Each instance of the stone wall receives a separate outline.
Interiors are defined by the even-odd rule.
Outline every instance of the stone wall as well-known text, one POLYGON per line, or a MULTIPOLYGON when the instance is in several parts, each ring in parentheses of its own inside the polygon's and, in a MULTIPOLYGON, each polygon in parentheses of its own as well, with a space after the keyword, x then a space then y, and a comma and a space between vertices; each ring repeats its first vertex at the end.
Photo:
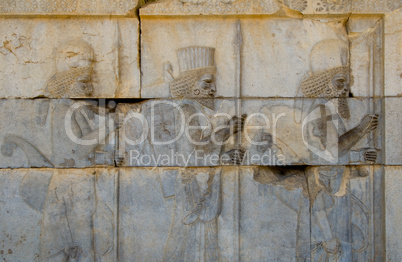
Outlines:
POLYGON ((145 1, 123 0, 0 0, 0 147, 0 258, 4 261, 355 261, 402 261, 402 213, 399 202, 402 196, 402 108, 402 1, 398 0, 164 0, 145 1))

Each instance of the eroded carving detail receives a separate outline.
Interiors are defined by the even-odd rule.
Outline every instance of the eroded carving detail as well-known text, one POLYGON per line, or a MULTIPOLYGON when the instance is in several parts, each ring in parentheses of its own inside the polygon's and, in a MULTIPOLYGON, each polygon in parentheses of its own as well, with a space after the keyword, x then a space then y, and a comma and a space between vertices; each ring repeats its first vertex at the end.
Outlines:
POLYGON ((115 209, 113 199, 108 199, 109 196, 114 194, 114 179, 110 174, 99 172, 74 172, 70 173, 29 172, 23 179, 20 190, 20 194, 28 205, 42 214, 42 220, 40 242, 40 261, 110 261, 114 261, 116 253, 115 254, 114 237, 115 209))
MULTIPOLYGON (((326 160, 334 163, 347 154, 353 146, 357 144, 363 137, 376 129, 378 125, 378 120, 379 116, 375 114, 367 114, 361 121, 359 125, 348 131, 344 128, 342 119, 348 119, 351 117, 347 100, 350 90, 350 70, 348 66, 348 44, 340 40, 331 39, 323 41, 319 43, 313 48, 310 58, 310 75, 301 84, 301 90, 305 96, 317 98, 310 108, 309 114, 315 114, 319 115, 312 121, 306 124, 307 130, 307 143, 316 148, 326 148, 333 155, 326 160), (336 137, 335 141, 330 141, 327 134, 332 133, 336 137), (339 123, 340 126, 334 126, 339 123)), ((367 149, 363 148, 360 153, 366 156, 365 161, 375 161, 376 157, 376 148, 371 148, 367 149)), ((355 161, 360 161, 360 159, 355 159, 355 161)))
POLYGON ((88 96, 92 94, 93 90, 92 83, 91 84, 93 71, 94 53, 92 47, 86 42, 82 40, 74 40, 58 50, 56 60, 56 64, 57 72, 52 77, 47 84, 46 91, 50 97, 59 98, 70 98, 88 96))
POLYGON ((170 89, 172 97, 194 99, 201 104, 211 109, 214 109, 214 99, 216 91, 215 80, 215 74, 216 70, 214 62, 214 56, 215 48, 196 47, 188 47, 190 48, 185 48, 178 51, 179 64, 180 68, 180 75, 170 83, 170 89))
POLYGON ((70 14, 79 13, 100 13, 104 12, 109 14, 112 13, 126 13, 137 6, 138 1, 122 0, 118 1, 110 0, 4 0, 0 5, 0 11, 4 13, 66 13, 70 14))
POLYGON ((280 9, 274 0, 260 0, 256 1, 238 0, 174 0, 150 5, 141 10, 141 14, 145 15, 170 14, 180 13, 185 14, 224 14, 249 13, 274 13, 280 9))
POLYGON ((221 169, 211 169, 205 172, 194 170, 187 169, 179 171, 176 179, 174 176, 169 179, 175 179, 174 192, 171 192, 169 185, 173 183, 164 178, 164 189, 165 197, 170 197, 174 196, 176 202, 173 221, 164 254, 164 261, 219 261, 218 234, 218 218, 221 212, 221 169))

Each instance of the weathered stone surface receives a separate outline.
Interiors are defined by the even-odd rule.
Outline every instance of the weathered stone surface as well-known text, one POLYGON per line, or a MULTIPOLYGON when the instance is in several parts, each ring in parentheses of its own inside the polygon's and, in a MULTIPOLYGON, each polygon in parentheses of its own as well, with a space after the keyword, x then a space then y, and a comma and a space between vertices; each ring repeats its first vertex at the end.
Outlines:
MULTIPOLYGON (((164 19, 162 23, 158 20, 143 18, 142 19, 142 58, 141 69, 143 73, 142 82, 142 98, 169 97, 169 87, 178 74, 182 72, 181 64, 181 58, 177 56, 179 51, 183 48, 194 46, 204 46, 215 48, 216 84, 216 97, 236 97, 237 77, 241 74, 242 97, 295 97, 299 87, 299 83, 309 70, 309 57, 310 49, 317 43, 323 40, 337 38, 337 22, 328 23, 312 20, 288 19, 284 20, 272 19, 241 19, 241 23, 235 18, 202 18, 190 19, 178 18, 164 19), (305 32, 302 34, 293 34, 294 30, 305 32), (243 41, 238 43, 236 39, 240 37, 243 41), (290 69, 288 61, 293 61, 290 69), (171 67, 166 67, 166 63, 170 63, 171 67), (312 36, 307 39, 305 35, 312 36)), ((343 37, 346 38, 346 31, 343 29, 343 37)))
POLYGON ((138 46, 139 37, 138 18, 132 18, 119 19, 113 18, 102 19, 96 18, 57 19, 37 18, 33 19, 11 18, 0 18, 0 38, 2 43, 0 47, 0 97, 5 98, 12 97, 23 98, 44 97, 59 98, 75 98, 90 97, 94 98, 139 97, 140 87, 139 57, 138 46))
POLYGON ((385 82, 385 96, 402 96, 402 58, 401 60, 402 54, 401 48, 402 44, 402 9, 400 9, 392 13, 386 15, 384 19, 385 27, 385 82))
POLYGON ((142 15, 200 15, 234 15, 239 14, 256 15, 260 15, 264 14, 269 15, 273 14, 281 16, 290 16, 299 13, 306 14, 327 14, 370 13, 384 13, 391 12, 402 7, 400 0, 386 0, 382 1, 370 0, 342 0, 338 1, 324 0, 257 0, 253 1, 237 0, 159 0, 158 3, 152 4, 140 10, 142 15))
POLYGON ((400 186, 401 181, 402 177, 402 166, 389 167, 385 167, 385 198, 386 220, 386 253, 387 261, 400 261, 402 258, 402 254, 400 246, 402 241, 400 232, 402 229, 402 211, 400 207, 400 200, 402 196, 402 192, 400 186))
POLYGON ((213 166, 238 164, 278 166, 289 165, 331 165, 360 164, 371 162, 382 163, 382 138, 383 130, 378 120, 378 115, 381 115, 381 101, 370 99, 346 99, 344 104, 334 99, 317 98, 317 99, 257 99, 243 100, 241 111, 244 115, 242 136, 238 137, 238 128, 234 129, 238 122, 235 111, 236 101, 215 99, 210 108, 201 104, 202 100, 162 100, 150 101, 139 104, 119 104, 117 111, 121 127, 119 131, 119 163, 123 166, 213 166), (347 105, 351 114, 347 117, 343 116, 341 107, 347 105), (237 159, 236 154, 241 151, 241 159, 237 159))
POLYGON ((69 261, 73 260, 92 261, 96 260, 109 261, 117 261, 117 235, 116 231, 117 217, 117 171, 112 169, 61 170, 49 169, 22 169, 13 171, 2 169, 0 173, 0 203, 1 239, 0 256, 4 261, 69 261))
POLYGON ((136 0, 123 0, 119 1, 107 0, 37 0, 26 0, 22 1, 14 0, 4 0, 0 5, 0 14, 21 15, 80 15, 134 15, 135 8, 137 7, 138 1, 136 0))
POLYGON ((276 0, 259 0, 255 1, 239 0, 160 0, 155 3, 153 3, 140 9, 140 15, 145 16, 164 15, 168 16, 175 15, 223 15, 246 14, 273 14, 280 10, 276 0))
MULTIPOLYGON (((387 13, 402 7, 401 1, 397 0, 388 0, 384 1, 368 0, 342 0, 338 1, 318 0, 314 0, 310 2, 309 1, 309 5, 303 13, 321 13, 328 14, 353 12, 354 13, 387 13)), ((299 0, 292 0, 288 2, 302 2, 299 0)))
POLYGON ((114 166, 114 158, 116 139, 114 116, 103 106, 96 103, 68 100, 55 100, 39 99, 37 100, 0 100, 0 106, 3 118, 1 119, 0 136, 1 150, 0 167, 4 168, 39 167, 57 167, 62 168, 102 166, 114 166))
POLYGON ((402 165, 402 138, 400 134, 400 130, 402 129, 402 120, 401 122, 402 114, 402 110, 400 105, 402 98, 385 98, 385 126, 386 134, 385 132, 386 155, 386 159, 385 163, 388 165, 402 165))
POLYGON ((313 261, 402 261, 398 202, 402 161, 400 108, 402 67, 401 62, 401 0, 20 0, 0 0, 0 245, 0 260, 15 261, 313 261))
POLYGON ((348 21, 348 33, 350 45, 350 66, 352 78, 351 83, 351 92, 354 97, 380 97, 384 96, 384 79, 383 68, 384 60, 383 53, 384 49, 383 38, 383 19, 380 17, 371 17, 351 16, 348 21))

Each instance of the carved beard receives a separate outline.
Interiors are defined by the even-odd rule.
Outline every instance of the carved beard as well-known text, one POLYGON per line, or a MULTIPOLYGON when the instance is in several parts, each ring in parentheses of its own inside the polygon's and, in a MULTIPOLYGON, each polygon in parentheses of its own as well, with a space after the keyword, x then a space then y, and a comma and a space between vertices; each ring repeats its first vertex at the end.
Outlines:
POLYGON ((214 110, 215 106, 214 99, 208 98, 196 98, 195 100, 202 105, 212 110, 214 110))
POLYGON ((69 70, 56 73, 49 81, 46 89, 50 97, 58 98, 67 97, 78 97, 91 95, 86 90, 92 83, 81 83, 77 81, 77 78, 87 75, 91 75, 92 71, 92 67, 81 67, 79 68, 73 68, 69 70))
POLYGON ((342 98, 338 98, 338 109, 341 116, 345 119, 349 119, 350 117, 350 112, 348 104, 347 99, 346 97, 340 97, 342 98))
POLYGON ((193 99, 202 105, 214 111, 214 97, 210 95, 208 91, 203 91, 202 88, 199 88, 198 83, 200 77, 206 74, 215 74, 215 67, 205 67, 207 68, 202 68, 185 72, 184 72, 170 84, 170 89, 172 97, 179 98, 193 99), (197 94, 194 90, 198 90, 197 94))

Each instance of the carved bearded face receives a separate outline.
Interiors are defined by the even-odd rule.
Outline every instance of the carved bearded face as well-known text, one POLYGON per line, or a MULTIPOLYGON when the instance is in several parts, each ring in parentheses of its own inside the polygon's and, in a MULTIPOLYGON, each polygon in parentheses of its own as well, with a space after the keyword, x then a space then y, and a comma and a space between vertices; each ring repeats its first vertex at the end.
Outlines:
POLYGON ((333 91, 335 95, 335 97, 348 97, 349 95, 350 90, 349 85, 349 77, 348 75, 344 73, 341 73, 334 76, 331 81, 333 91))
POLYGON ((193 96, 196 98, 213 98, 215 97, 216 89, 215 78, 214 74, 203 74, 198 80, 195 84, 193 88, 193 96))
POLYGON ((185 98, 189 99, 193 99, 202 105, 207 107, 210 109, 214 109, 214 99, 216 91, 215 76, 215 68, 209 67, 211 68, 204 68, 183 72, 178 78, 174 79, 170 85, 171 92, 173 97, 185 98))
POLYGON ((79 40, 74 40, 58 50, 56 59, 57 73, 53 75, 48 84, 47 89, 51 96, 52 97, 60 98, 65 97, 75 97, 90 96, 93 92, 92 79, 94 58, 94 54, 91 46, 86 42, 79 40))
POLYGON ((77 74, 75 77, 75 84, 77 89, 82 91, 87 96, 91 95, 93 91, 92 80, 92 71, 94 56, 92 48, 88 46, 83 43, 79 43, 75 44, 71 44, 61 51, 60 56, 60 61, 58 61, 58 72, 67 72, 72 70, 76 70, 77 74))

